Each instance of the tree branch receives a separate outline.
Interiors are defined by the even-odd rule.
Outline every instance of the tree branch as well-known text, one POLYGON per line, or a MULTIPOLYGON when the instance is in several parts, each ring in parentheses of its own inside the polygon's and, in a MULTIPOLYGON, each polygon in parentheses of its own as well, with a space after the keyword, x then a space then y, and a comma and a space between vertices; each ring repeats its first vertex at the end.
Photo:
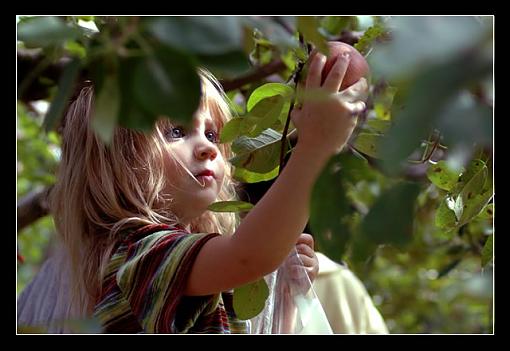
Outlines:
MULTIPOLYGON (((17 73, 18 99, 26 103, 32 101, 45 99, 50 96, 50 88, 58 84, 59 80, 66 65, 71 61, 71 57, 62 57, 53 63, 48 57, 43 55, 40 51, 36 50, 18 49, 17 54, 17 73)), ((76 82, 86 81, 87 72, 83 69, 80 73, 80 77, 76 82)))
POLYGON ((42 190, 31 192, 19 201, 17 207, 17 229, 18 233, 24 228, 49 213, 48 196, 53 186, 50 186, 42 190))
POLYGON ((330 40, 343 42, 352 46, 357 43, 364 33, 363 31, 347 31, 345 30, 341 32, 341 34, 337 37, 330 40))
MULTIPOLYGON (((38 52, 28 50, 18 49, 17 56, 17 67, 18 87, 23 87, 22 91, 18 90, 18 99, 27 102, 48 98, 49 96, 49 85, 40 79, 41 77, 51 81, 57 84, 65 66, 69 62, 69 58, 64 57, 55 62, 44 64, 45 56, 38 52), (40 66, 40 72, 36 72, 34 78, 34 69, 40 66)), ((242 87, 244 85, 257 81, 284 70, 286 66, 282 60, 278 59, 267 64, 259 67, 254 71, 244 76, 229 80, 220 80, 224 90, 229 91, 242 87)), ((82 71, 80 77, 77 81, 79 82, 87 79, 87 72, 82 71)))
POLYGON ((225 91, 229 91, 234 90, 243 86, 250 83, 257 81, 284 70, 286 67, 285 63, 281 60, 275 60, 265 65, 260 67, 253 72, 241 77, 230 80, 220 80, 221 85, 225 91))

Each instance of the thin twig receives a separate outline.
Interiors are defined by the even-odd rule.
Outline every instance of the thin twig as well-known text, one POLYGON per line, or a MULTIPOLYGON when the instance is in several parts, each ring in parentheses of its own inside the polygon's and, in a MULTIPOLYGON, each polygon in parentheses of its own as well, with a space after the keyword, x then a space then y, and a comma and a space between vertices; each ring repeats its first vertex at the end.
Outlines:
POLYGON ((240 88, 245 85, 254 82, 261 80, 273 74, 283 71, 286 67, 285 63, 279 59, 259 67, 255 71, 248 74, 244 76, 230 80, 220 80, 221 85, 226 92, 240 88))

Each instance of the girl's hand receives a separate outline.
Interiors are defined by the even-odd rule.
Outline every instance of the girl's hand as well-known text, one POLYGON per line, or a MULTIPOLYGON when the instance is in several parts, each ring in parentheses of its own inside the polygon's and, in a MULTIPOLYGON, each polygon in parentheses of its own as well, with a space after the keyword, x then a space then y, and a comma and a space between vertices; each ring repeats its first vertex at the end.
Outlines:
POLYGON ((303 264, 310 280, 313 284, 314 279, 317 277, 319 269, 319 262, 314 250, 314 240, 311 234, 303 233, 299 237, 296 246, 296 248, 299 258, 303 264))
POLYGON ((292 251, 284 265, 287 267, 291 279, 293 279, 299 286, 303 285, 303 289, 309 287, 306 276, 307 274, 312 284, 318 273, 319 269, 318 259, 314 251, 314 242, 313 238, 310 234, 304 233, 300 235, 296 244, 296 251, 292 251))
POLYGON ((365 109, 365 102, 368 90, 368 84, 364 78, 345 90, 338 93, 350 61, 348 56, 340 55, 322 85, 321 77, 326 58, 323 54, 316 54, 312 60, 308 72, 304 89, 303 106, 295 106, 291 114, 292 121, 298 130, 298 143, 315 151, 330 156, 339 151, 345 144, 352 133, 357 121, 357 115, 365 109))

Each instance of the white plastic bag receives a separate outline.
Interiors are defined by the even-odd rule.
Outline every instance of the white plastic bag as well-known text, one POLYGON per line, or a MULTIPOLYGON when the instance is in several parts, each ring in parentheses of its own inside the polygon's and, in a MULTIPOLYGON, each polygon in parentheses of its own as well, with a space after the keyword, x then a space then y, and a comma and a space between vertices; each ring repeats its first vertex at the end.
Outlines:
POLYGON ((314 291, 310 280, 302 262, 299 257, 295 248, 278 270, 265 277, 265 279, 270 291, 269 297, 267 298, 265 307, 259 315, 250 320, 251 328, 250 332, 254 334, 334 334, 331 328, 321 304, 314 291))

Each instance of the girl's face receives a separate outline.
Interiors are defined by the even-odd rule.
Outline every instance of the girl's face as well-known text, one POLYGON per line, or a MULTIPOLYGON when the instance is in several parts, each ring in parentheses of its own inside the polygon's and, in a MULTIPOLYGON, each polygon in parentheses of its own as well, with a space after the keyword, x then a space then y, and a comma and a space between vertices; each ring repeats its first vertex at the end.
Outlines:
POLYGON ((218 147, 220 133, 209 111, 200 109, 195 116, 191 127, 187 129, 183 126, 176 124, 163 131, 167 142, 166 146, 169 156, 165 161, 168 181, 167 190, 171 195, 172 201, 170 206, 172 211, 183 223, 187 223, 207 211, 207 206, 215 201, 223 185, 225 162, 218 147), (183 166, 187 168, 191 174, 185 170, 183 166))

